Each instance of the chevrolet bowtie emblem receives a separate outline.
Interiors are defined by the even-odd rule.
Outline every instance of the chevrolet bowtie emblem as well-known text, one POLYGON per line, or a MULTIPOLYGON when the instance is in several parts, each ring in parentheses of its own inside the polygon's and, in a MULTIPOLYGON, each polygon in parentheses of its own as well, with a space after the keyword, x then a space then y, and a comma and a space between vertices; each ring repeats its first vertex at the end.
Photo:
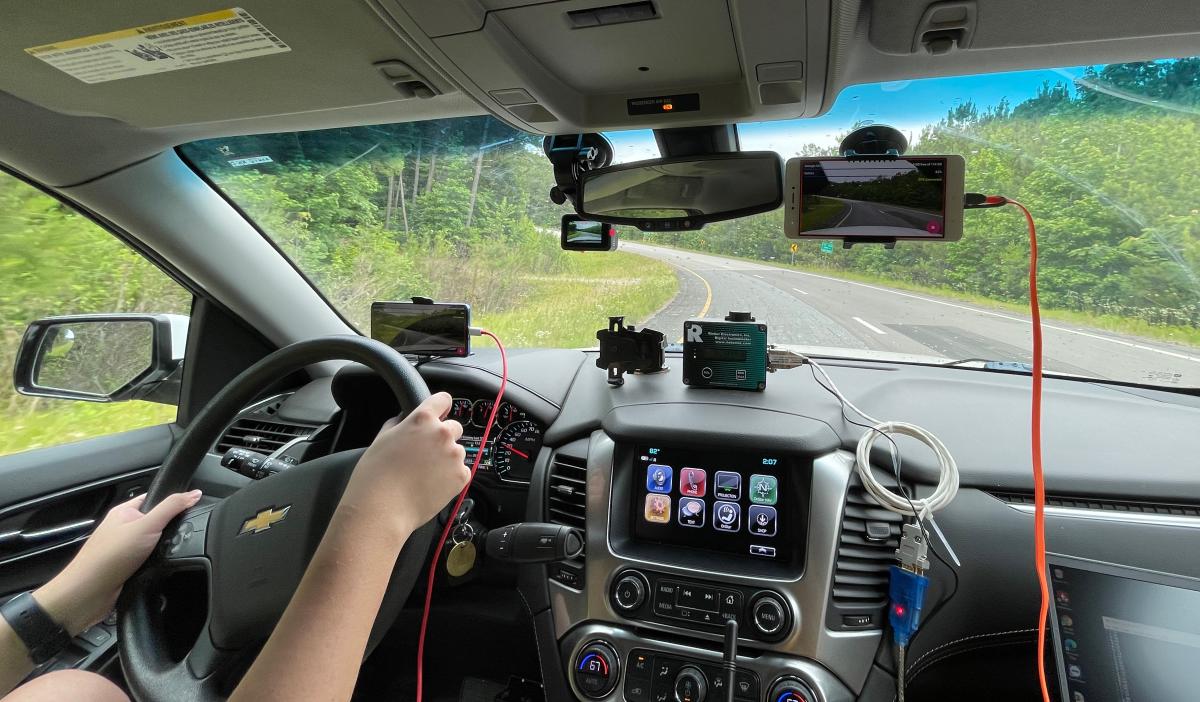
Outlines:
POLYGON ((291 505, 287 505, 280 508, 269 507, 259 511, 256 515, 244 521, 238 534, 238 536, 244 535, 250 533, 256 534, 267 530, 277 523, 283 520, 291 509, 291 505))

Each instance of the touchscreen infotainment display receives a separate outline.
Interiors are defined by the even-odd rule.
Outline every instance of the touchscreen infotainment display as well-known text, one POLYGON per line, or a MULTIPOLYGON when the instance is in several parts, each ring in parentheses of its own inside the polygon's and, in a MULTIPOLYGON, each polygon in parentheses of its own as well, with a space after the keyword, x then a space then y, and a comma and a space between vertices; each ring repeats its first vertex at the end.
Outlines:
POLYGON ((636 447, 631 506, 634 537, 640 540, 726 553, 753 558, 786 561, 792 555, 793 537, 803 527, 784 462, 775 456, 713 452, 650 446, 636 447))

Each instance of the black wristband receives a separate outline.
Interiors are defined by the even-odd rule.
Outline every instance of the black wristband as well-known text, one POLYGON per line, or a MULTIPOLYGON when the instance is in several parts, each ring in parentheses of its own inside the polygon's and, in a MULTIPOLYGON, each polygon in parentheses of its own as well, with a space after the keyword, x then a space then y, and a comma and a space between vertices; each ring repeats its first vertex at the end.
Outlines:
POLYGON ((30 657, 36 666, 47 661, 71 644, 71 638, 67 631, 50 617, 29 592, 25 592, 10 599, 0 606, 0 613, 28 649, 30 657))

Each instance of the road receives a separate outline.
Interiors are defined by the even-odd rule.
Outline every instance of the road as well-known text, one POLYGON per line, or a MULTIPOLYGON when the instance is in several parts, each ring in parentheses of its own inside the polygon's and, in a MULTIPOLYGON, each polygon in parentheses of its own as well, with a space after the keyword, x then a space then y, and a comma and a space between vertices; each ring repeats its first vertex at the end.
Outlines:
MULTIPOLYGON (((915 293, 746 261, 625 241, 620 249, 664 261, 676 268, 680 288, 677 297, 644 324, 667 333, 669 342, 681 338, 684 320, 701 317, 723 318, 728 311, 749 311, 768 324, 770 343, 872 350, 953 359, 1030 360, 1031 336, 1029 316, 915 293)), ((1200 349, 1157 342, 1086 327, 1043 320, 1046 370, 1133 382, 1186 387, 1200 387, 1200 349)))
POLYGON ((833 227, 895 227, 907 229, 916 229, 926 232, 931 221, 936 221, 939 231, 942 226, 942 216, 910 208, 840 198, 824 197, 841 205, 842 209, 832 216, 830 220, 833 227))

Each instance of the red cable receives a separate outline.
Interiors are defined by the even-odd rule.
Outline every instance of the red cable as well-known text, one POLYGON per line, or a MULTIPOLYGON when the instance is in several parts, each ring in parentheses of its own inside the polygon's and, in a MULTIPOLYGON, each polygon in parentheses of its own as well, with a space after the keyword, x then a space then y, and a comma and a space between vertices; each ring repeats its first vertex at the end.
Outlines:
POLYGON ((1037 278, 1038 249, 1035 224, 1031 214, 1025 206, 1011 199, 1006 202, 1019 208, 1024 215, 1028 226, 1030 243, 1029 286, 1032 327, 1032 369, 1031 432, 1032 462, 1034 483, 1035 525, 1035 564, 1041 596, 1038 626, 1037 667, 1043 702, 1050 702, 1045 667, 1045 651, 1046 631, 1050 597, 1047 574, 1045 528, 1045 491, 1042 459, 1041 432, 1043 371, 1042 344, 1042 333, 1038 295, 1037 278))
POLYGON ((501 382, 482 436, 479 449, 473 462, 467 483, 458 496, 445 526, 438 540, 429 570, 419 634, 416 673, 417 679, 416 702, 423 702, 423 664, 426 634, 434 585, 442 551, 460 509, 478 469, 482 457, 499 407, 507 385, 508 370, 506 352, 502 343, 496 336, 484 329, 481 334, 490 337, 496 344, 500 353, 502 364, 501 382))

